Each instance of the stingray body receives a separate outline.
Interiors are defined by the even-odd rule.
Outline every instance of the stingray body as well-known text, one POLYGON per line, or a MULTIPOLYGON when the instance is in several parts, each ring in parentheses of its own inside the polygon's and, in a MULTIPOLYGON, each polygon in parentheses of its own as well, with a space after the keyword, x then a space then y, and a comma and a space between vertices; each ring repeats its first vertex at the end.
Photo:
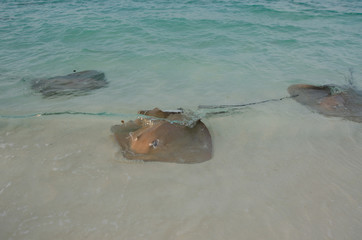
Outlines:
POLYGON ((332 85, 328 85, 318 86, 302 84, 297 84, 289 87, 288 91, 293 98, 298 102, 309 107, 313 111, 320 113, 326 116, 341 117, 353 121, 358 122, 362 122, 362 97, 361 93, 350 87, 343 87, 332 85))
POLYGON ((65 95, 81 95, 85 94, 90 91, 96 89, 106 86, 107 82, 105 78, 105 73, 93 70, 88 70, 86 71, 78 72, 63 76, 58 76, 49 78, 41 79, 36 79, 32 81, 32 89, 41 93, 45 97, 51 97, 65 95))
POLYGON ((112 126, 111 130, 120 146, 124 157, 132 160, 134 159, 148 161, 172 162, 181 163, 197 163, 209 160, 212 156, 212 142, 210 134, 206 126, 198 119, 191 125, 185 125, 181 124, 186 117, 181 113, 167 113, 156 108, 150 111, 141 111, 138 113, 152 118, 141 118, 118 125, 112 126))

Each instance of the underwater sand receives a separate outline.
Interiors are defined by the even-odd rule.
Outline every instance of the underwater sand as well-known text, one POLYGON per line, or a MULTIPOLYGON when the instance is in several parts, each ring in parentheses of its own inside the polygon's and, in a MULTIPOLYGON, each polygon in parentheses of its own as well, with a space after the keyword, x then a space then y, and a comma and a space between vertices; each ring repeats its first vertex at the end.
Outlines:
POLYGON ((109 126, 120 121, 93 117, 47 117, 23 120, 1 121, 0 143, 1 151, 0 221, 2 239, 230 239, 332 239, 357 239, 361 236, 362 208, 361 176, 362 172, 362 125, 336 118, 327 118, 310 112, 302 106, 291 101, 278 104, 271 104, 248 109, 241 115, 212 118, 206 120, 214 141, 214 157, 209 161, 199 164, 148 163, 128 161, 117 153, 119 149, 110 134, 109 126))

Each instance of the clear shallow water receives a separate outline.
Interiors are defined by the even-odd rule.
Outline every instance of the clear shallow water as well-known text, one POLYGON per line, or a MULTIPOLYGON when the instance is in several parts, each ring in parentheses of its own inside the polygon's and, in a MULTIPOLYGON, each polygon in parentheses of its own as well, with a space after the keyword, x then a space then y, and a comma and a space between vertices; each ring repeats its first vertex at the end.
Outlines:
POLYGON ((246 1, 241 3, 232 1, 154 1, 150 3, 134 1, 1 1, 0 7, 0 115, 21 115, 42 112, 73 111, 118 113, 125 117, 57 116, 28 119, 0 119, 0 227, 1 239, 45 239, 54 238, 81 239, 238 239, 242 236, 260 239, 359 239, 362 219, 361 172, 361 124, 321 116, 290 100, 246 108, 241 114, 204 120, 212 133, 215 148, 213 159, 203 164, 189 165, 150 163, 130 163, 117 154, 118 148, 110 136, 109 126, 131 118, 137 110, 154 107, 167 108, 181 107, 195 109, 200 104, 236 104, 286 96, 286 87, 295 83, 328 84, 346 84, 346 78, 352 78, 349 69, 353 69, 353 82, 361 90, 362 44, 362 4, 358 1, 246 1), (30 79, 70 74, 74 70, 94 69, 104 71, 110 87, 96 90, 85 96, 45 99, 30 90, 30 79))

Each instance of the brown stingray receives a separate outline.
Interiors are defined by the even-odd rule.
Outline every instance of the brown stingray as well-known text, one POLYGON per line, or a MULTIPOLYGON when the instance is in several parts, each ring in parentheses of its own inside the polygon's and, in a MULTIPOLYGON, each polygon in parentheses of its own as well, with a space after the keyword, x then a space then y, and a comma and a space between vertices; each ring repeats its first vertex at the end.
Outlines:
POLYGON ((44 97, 51 97, 65 95, 83 95, 87 93, 92 90, 100 88, 106 86, 107 84, 104 73, 93 70, 85 70, 87 71, 78 72, 70 74, 63 76, 58 76, 49 78, 39 79, 33 79, 31 88, 43 94, 44 97))
POLYGON ((154 119, 146 118, 139 118, 134 121, 129 121, 120 125, 116 125, 112 126, 111 130, 114 134, 116 139, 120 146, 124 157, 128 159, 135 159, 147 161, 175 162, 178 163, 197 163, 209 160, 212 156, 212 143, 211 136, 207 128, 202 121, 198 119, 190 126, 181 123, 188 118, 182 113, 164 112, 156 108, 150 111, 142 111, 138 112, 154 119))
POLYGON ((312 110, 322 114, 326 116, 341 117, 353 121, 358 122, 362 122, 362 97, 361 93, 350 87, 343 87, 332 85, 327 85, 319 86, 300 84, 292 85, 288 88, 288 91, 293 98, 298 102, 309 107, 312 110))

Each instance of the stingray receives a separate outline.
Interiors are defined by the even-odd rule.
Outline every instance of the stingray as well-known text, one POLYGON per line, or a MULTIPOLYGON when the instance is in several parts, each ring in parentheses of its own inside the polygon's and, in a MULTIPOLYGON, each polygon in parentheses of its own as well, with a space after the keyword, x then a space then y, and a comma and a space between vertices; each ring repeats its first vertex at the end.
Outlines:
POLYGON ((32 84, 31 88, 36 91, 41 93, 45 97, 50 97, 68 95, 82 95, 86 94, 90 91, 96 89, 104 87, 108 84, 105 78, 105 73, 93 70, 86 70, 88 71, 77 72, 63 76, 59 76, 48 78, 38 79, 34 79, 31 84, 32 84))
POLYGON ((319 86, 300 84, 292 85, 288 88, 289 94, 298 102, 309 107, 312 111, 320 113, 326 116, 336 117, 340 117, 349 120, 357 122, 362 122, 362 94, 350 86, 346 86, 326 85, 319 86))
POLYGON ((117 141, 121 148, 121 152, 125 158, 132 160, 157 161, 164 162, 187 163, 199 163, 211 159, 212 155, 212 140, 208 129, 200 119, 194 120, 191 125, 189 117, 181 112, 165 112, 156 108, 149 111, 139 111, 144 116, 132 121, 124 122, 120 125, 114 125, 111 129, 117 141))

